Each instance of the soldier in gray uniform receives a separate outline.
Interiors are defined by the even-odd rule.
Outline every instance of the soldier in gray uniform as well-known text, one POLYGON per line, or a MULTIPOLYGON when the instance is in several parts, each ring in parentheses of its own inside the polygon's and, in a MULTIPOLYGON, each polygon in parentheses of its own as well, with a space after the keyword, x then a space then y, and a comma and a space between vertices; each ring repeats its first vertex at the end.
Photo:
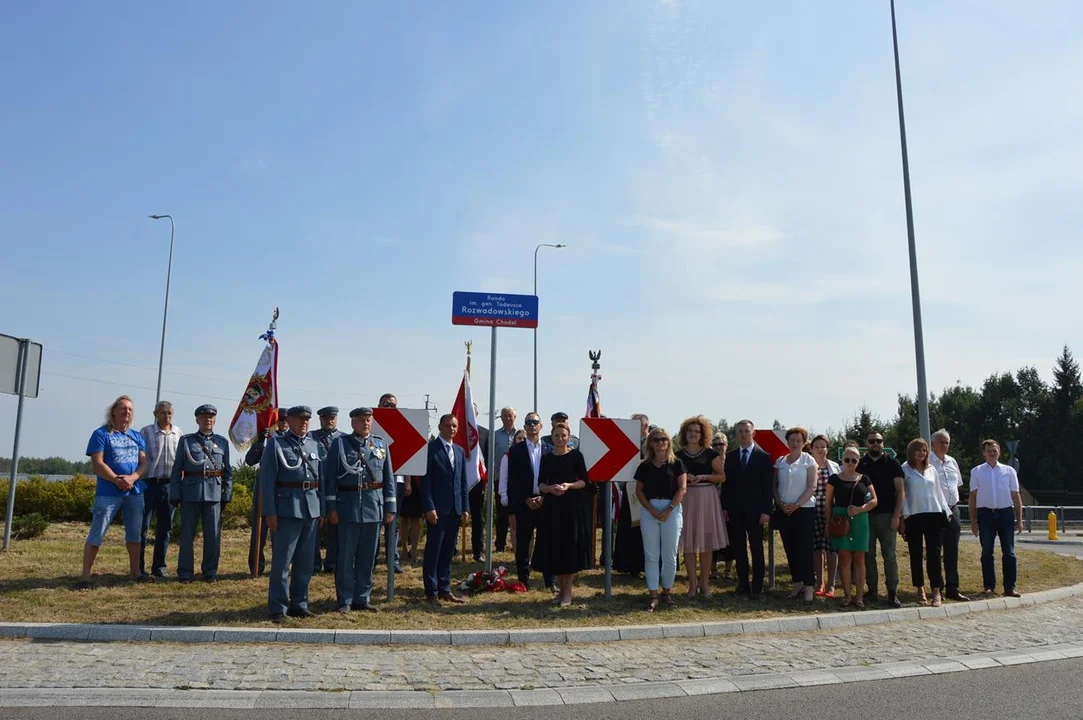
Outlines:
POLYGON ((276 623, 284 623, 286 615, 303 618, 316 616, 308 607, 308 590, 312 575, 313 543, 323 522, 322 498, 319 489, 319 465, 318 444, 307 435, 312 412, 308 406, 293 406, 287 412, 288 432, 268 440, 260 462, 259 481, 264 499, 263 514, 272 538, 272 564, 269 578, 268 603, 270 620, 276 623))
POLYGON ((217 412, 215 405, 203 404, 194 411, 199 431, 183 436, 179 442, 169 484, 170 503, 181 508, 181 523, 179 544, 177 578, 182 583, 191 583, 194 576, 194 543, 197 524, 202 520, 203 534, 202 578, 206 582, 216 582, 221 548, 221 510, 232 498, 232 470, 229 454, 229 443, 223 436, 213 433, 217 412))
MULTIPOLYGON (((335 572, 338 549, 338 539, 336 530, 325 524, 318 534, 314 546, 314 572, 319 572, 322 564, 323 571, 329 573, 335 572), (325 558, 321 558, 321 540, 323 540, 326 548, 325 558)), ((329 450, 334 439, 345 434, 337 428, 338 408, 334 406, 326 406, 317 411, 320 421, 321 428, 309 432, 309 436, 317 442, 319 446, 318 452, 321 463, 326 459, 329 450)))
POLYGON ((381 527, 392 524, 396 511, 396 489, 386 439, 372 434, 372 408, 360 407, 350 412, 353 434, 341 436, 334 441, 322 468, 323 485, 328 521, 337 526, 340 551, 336 575, 336 597, 339 611, 364 610, 376 612, 377 608, 370 604, 376 550, 381 527))

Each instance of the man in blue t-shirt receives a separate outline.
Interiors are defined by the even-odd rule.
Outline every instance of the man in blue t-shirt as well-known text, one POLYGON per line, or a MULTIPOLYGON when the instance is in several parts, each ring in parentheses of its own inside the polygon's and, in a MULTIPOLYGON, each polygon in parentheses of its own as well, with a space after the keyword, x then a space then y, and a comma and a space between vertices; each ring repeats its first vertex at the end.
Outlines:
POLYGON ((140 573, 141 539, 144 483, 141 478, 146 469, 145 441, 140 433, 132 428, 134 409, 130 396, 120 396, 110 407, 105 424, 92 433, 86 452, 97 475, 97 486, 90 531, 84 547, 82 574, 77 587, 81 590, 90 590, 91 569, 108 527, 118 512, 122 509, 126 544, 129 556, 131 577, 138 582, 154 582, 154 577, 140 573))

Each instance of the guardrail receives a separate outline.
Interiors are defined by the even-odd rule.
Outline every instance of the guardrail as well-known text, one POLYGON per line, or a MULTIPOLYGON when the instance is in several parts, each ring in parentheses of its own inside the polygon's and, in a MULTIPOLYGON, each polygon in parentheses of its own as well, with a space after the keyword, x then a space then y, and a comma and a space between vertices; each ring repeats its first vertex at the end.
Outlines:
MULTIPOLYGON (((1029 532, 1036 531, 1042 533, 1047 532, 1047 519, 1050 512, 1054 513, 1057 518, 1058 532, 1066 531, 1070 527, 1083 528, 1083 506, 1060 506, 1028 505, 1023 507, 1024 531, 1029 532)), ((964 503, 960 503, 958 507, 961 520, 964 524, 969 522, 969 507, 964 503)))

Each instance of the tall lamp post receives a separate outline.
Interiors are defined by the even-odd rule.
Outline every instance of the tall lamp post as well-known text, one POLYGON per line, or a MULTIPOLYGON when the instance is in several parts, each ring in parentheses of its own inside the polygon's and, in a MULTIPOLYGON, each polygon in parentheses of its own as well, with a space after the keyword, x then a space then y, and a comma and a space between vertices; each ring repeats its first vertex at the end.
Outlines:
POLYGON ((168 310, 172 259, 175 231, 175 222, 171 215, 166 214, 164 215, 150 215, 149 218, 157 220, 168 218, 171 225, 169 256, 167 268, 167 283, 166 287, 159 361, 156 391, 155 402, 155 407, 160 400, 164 354, 164 348, 168 310))
MULTIPOLYGON (((538 358, 537 327, 533 329, 534 341, 533 386, 533 411, 538 412, 538 358)), ((555 244, 543 243, 537 245, 534 252, 534 295, 537 296, 537 264, 538 252, 541 248, 546 247, 559 249, 567 246, 564 244, 555 244)))
POLYGON ((891 10, 892 32, 900 134, 903 176, 909 255, 917 377, 917 403, 919 418, 920 435, 927 441, 931 440, 931 434, 926 377, 921 310, 911 194, 899 57, 895 12, 895 1, 891 0, 890 5, 891 10))

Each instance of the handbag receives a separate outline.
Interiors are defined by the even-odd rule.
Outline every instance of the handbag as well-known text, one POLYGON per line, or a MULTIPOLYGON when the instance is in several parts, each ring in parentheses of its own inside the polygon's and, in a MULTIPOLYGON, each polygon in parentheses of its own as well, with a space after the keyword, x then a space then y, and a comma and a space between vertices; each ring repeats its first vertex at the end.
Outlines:
MULTIPOLYGON (((848 536, 850 532, 851 522, 849 515, 835 515, 833 514, 828 523, 828 533, 831 538, 840 538, 848 536)), ((861 481, 856 481, 852 490, 850 504, 852 506, 857 484, 861 481)))

